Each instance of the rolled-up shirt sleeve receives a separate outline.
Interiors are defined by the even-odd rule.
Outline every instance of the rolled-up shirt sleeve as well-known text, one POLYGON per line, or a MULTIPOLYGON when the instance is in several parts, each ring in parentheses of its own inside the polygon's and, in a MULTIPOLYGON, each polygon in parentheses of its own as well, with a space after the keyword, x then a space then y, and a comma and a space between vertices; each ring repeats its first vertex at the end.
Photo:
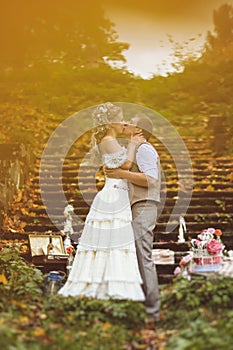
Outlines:
POLYGON ((139 170, 145 174, 155 179, 158 179, 158 154, 157 152, 152 145, 146 143, 139 146, 136 153, 136 159, 139 170))

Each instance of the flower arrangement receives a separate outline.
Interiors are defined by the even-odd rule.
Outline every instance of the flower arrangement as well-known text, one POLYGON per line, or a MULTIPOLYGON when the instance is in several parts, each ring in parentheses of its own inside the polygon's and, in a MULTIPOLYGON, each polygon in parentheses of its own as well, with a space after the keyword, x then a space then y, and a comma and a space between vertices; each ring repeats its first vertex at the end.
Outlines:
POLYGON ((203 230, 197 237, 197 239, 192 239, 191 241, 191 245, 193 249, 196 249, 201 250, 205 249, 212 255, 220 253, 222 251, 223 245, 221 241, 220 236, 222 235, 222 231, 219 229, 210 228, 203 230))
POLYGON ((195 264, 198 265, 208 266, 207 265, 212 266, 211 270, 215 269, 215 267, 220 266, 221 262, 221 254, 223 250, 224 246, 221 240, 222 230, 213 228, 209 228, 204 230, 198 235, 196 239, 191 239, 191 243, 193 254, 193 259, 195 264))
POLYGON ((73 254, 74 249, 73 246, 70 246, 66 247, 65 252, 66 250, 66 254, 73 254))

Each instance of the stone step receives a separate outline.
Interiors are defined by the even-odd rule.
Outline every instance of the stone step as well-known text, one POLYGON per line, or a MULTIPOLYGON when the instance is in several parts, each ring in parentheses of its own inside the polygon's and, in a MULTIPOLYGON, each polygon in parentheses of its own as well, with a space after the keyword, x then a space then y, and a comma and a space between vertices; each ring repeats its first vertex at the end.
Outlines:
MULTIPOLYGON (((174 156, 179 156, 178 159, 182 160, 186 159, 187 155, 190 155, 192 160, 197 161, 201 164, 202 163, 210 165, 219 164, 224 164, 233 163, 232 156, 217 157, 219 156, 213 156, 207 152, 209 154, 208 157, 205 151, 203 150, 194 149, 187 152, 183 152, 178 149, 178 150, 171 149, 171 153, 165 148, 159 149, 156 145, 156 148, 160 156, 160 159, 166 161, 174 156)), ((77 148, 72 154, 68 153, 65 157, 61 154, 55 154, 53 155, 50 151, 50 154, 46 155, 39 154, 36 158, 37 163, 43 162, 50 163, 55 163, 59 162, 76 164, 80 162, 85 156, 85 159, 90 159, 90 153, 79 148, 77 148)))
MULTIPOLYGON (((182 167, 182 171, 186 170, 195 172, 195 170, 200 171, 217 171, 218 168, 220 172, 225 170, 232 171, 233 166, 233 162, 228 161, 228 162, 219 161, 214 164, 210 165, 209 163, 200 163, 200 159, 192 160, 192 165, 193 169, 190 169, 190 166, 187 167, 187 159, 181 160, 179 158, 179 166, 182 167)), ((60 162, 56 163, 49 163, 45 162, 37 165, 33 171, 37 174, 40 170, 41 165, 43 170, 47 170, 56 173, 61 166, 63 171, 64 172, 73 171, 77 171, 79 167, 79 162, 69 164, 65 163, 62 165, 60 162)), ((161 159, 161 163, 163 171, 169 170, 170 172, 176 170, 174 163, 167 159, 161 159)), ((84 172, 92 170, 92 171, 97 168, 89 164, 87 165, 82 164, 82 171, 84 172)))
MULTIPOLYGON (((181 205, 185 206, 188 204, 191 206, 195 206, 204 207, 209 206, 209 207, 213 206, 217 206, 224 211, 224 206, 228 206, 232 207, 233 203, 232 198, 233 193, 228 192, 230 196, 226 196, 226 192, 222 193, 222 198, 215 198, 215 194, 219 197, 221 197, 221 192, 216 192, 210 191, 212 192, 204 191, 204 195, 199 191, 192 194, 191 200, 188 198, 182 196, 182 201, 181 205), (200 196, 198 196, 198 192, 200 194, 200 196), (200 200, 201 197, 201 202, 200 200)), ((69 203, 78 208, 82 207, 87 205, 83 198, 81 193, 76 193, 75 197, 76 197, 77 201, 73 200, 69 203)), ((178 193, 169 191, 170 196, 166 198, 166 208, 174 207, 177 200, 177 195, 173 195, 178 193)), ((87 198, 91 199, 95 192, 85 192, 85 200, 87 198)), ((38 199, 33 204, 37 205, 43 206, 40 196, 38 192, 38 199)), ((60 203, 55 202, 54 205, 55 208, 59 208, 61 207, 60 203)), ((49 197, 48 200, 49 203, 49 197)), ((63 209, 64 211, 64 206, 63 209)))
MULTIPOLYGON (((221 223, 223 224, 227 222, 232 223, 233 221, 233 215, 231 214, 204 214, 197 214, 200 215, 200 221, 204 222, 205 223, 212 222, 214 221, 217 225, 221 223)), ((37 216, 24 216, 22 217, 22 221, 29 223, 39 223, 43 224, 50 223, 51 221, 49 217, 47 215, 41 216, 35 215, 37 216)), ((190 222, 194 222, 198 224, 200 223, 198 219, 199 217, 195 214, 186 214, 185 219, 187 223, 187 226, 190 222)), ((163 213, 159 216, 158 220, 158 224, 167 223, 170 218, 170 214, 163 214, 163 213)), ((61 223, 65 221, 64 214, 63 216, 61 212, 60 215, 58 215, 53 213, 53 221, 58 222, 56 223, 61 223)), ((85 221, 88 210, 81 210, 76 212, 77 216, 82 220, 85 221)), ((173 214, 172 217, 173 222, 179 222, 180 213, 176 214, 173 214)), ((233 237, 233 232, 232 235, 233 237)))
MULTIPOLYGON (((76 164, 81 162, 84 157, 87 158, 90 156, 86 153, 82 153, 84 152, 77 150, 77 154, 72 156, 68 155, 65 158, 59 155, 55 156, 51 155, 43 155, 43 157, 40 155, 36 157, 36 162, 37 160, 38 164, 41 162, 45 162, 48 164, 56 164, 57 162, 61 162, 65 164, 76 164)), ((213 160, 208 161, 207 158, 206 153, 201 155, 196 151, 198 150, 188 151, 191 155, 192 160, 200 163, 207 164, 218 162, 219 163, 225 164, 227 163, 225 158, 216 158, 213 160)), ((167 150, 163 150, 161 153, 157 147, 157 150, 160 155, 160 159, 166 161, 169 159, 173 159, 171 155, 167 153, 167 150)), ((184 155, 183 153, 183 155, 179 153, 180 156, 186 156, 186 154, 184 155)))
POLYGON ((169 249, 175 252, 185 252, 189 251, 189 246, 188 242, 181 243, 175 242, 154 242, 153 245, 153 249, 169 249))
MULTIPOLYGON (((178 227, 175 231, 168 233, 160 232, 156 232, 155 230, 154 237, 154 241, 163 243, 164 242, 177 242, 178 240, 178 227)), ((201 231, 191 231, 188 225, 187 230, 187 231, 188 232, 184 233, 184 237, 187 243, 191 239, 196 238, 199 233, 200 235, 201 231)), ((233 235, 231 228, 229 228, 229 230, 224 231, 222 236, 223 240, 224 238, 228 240, 229 237, 230 239, 233 235)), ((212 226, 217 229, 218 227, 217 223, 215 226, 212 226)), ((204 227, 207 228, 209 227, 204 227)))
MULTIPOLYGON (((91 163, 87 164, 83 163, 81 164, 83 157, 74 161, 65 161, 58 159, 57 161, 45 160, 36 163, 36 166, 34 172, 38 172, 39 169, 42 165, 45 169, 52 170, 56 170, 57 165, 58 166, 63 168, 63 171, 71 170, 75 170, 81 166, 82 169, 87 170, 92 169, 99 168, 99 165, 92 165, 91 163)), ((232 171, 233 164, 232 160, 228 159, 226 161, 220 160, 213 163, 203 161, 197 157, 198 158, 192 158, 191 162, 192 164, 193 171, 208 171, 209 173, 214 172, 223 172, 231 170, 232 171)), ((172 170, 176 169, 175 162, 171 159, 164 158, 166 159, 161 158, 160 160, 162 165, 163 170, 172 170)), ((187 163, 187 159, 182 160, 180 158, 178 163, 180 166, 184 164, 183 169, 185 171, 187 163)), ((190 168, 187 169, 190 170, 190 168)))
MULTIPOLYGON (((194 190, 199 190, 203 189, 204 190, 209 187, 210 185, 213 190, 228 190, 233 192, 233 190, 232 185, 227 182, 226 183, 218 182, 211 183, 209 182, 204 183, 202 182, 194 182, 194 190)), ((78 190, 80 185, 81 186, 81 190, 84 191, 92 186, 93 186, 93 181, 95 186, 96 183, 96 188, 98 189, 102 189, 104 185, 104 183, 103 182, 97 183, 92 180, 91 182, 83 180, 76 183, 72 183, 68 184, 63 183, 63 187, 64 191, 67 191, 73 188, 74 190, 78 190)), ((166 181, 166 182, 162 181, 161 183, 163 188, 170 189, 179 188, 179 183, 166 181)), ((43 190, 51 191, 56 191, 58 186, 57 184, 49 184, 45 183, 47 184, 43 184, 43 190)), ((40 189, 38 185, 32 185, 31 188, 36 190, 37 192, 40 189)))
MULTIPOLYGON (((96 177, 96 173, 78 173, 78 171, 73 172, 67 172, 62 174, 57 172, 55 173, 50 172, 41 174, 40 178, 37 174, 34 178, 33 184, 39 184, 39 181, 43 183, 54 183, 52 184, 61 183, 73 183, 77 185, 79 180, 79 182, 87 182, 95 178, 97 182, 98 181, 105 181, 104 176, 101 174, 96 177)), ((200 182, 201 184, 206 183, 207 186, 211 184, 216 182, 223 183, 228 183, 231 188, 233 187, 232 182, 229 177, 232 177, 232 171, 226 172, 216 175, 210 174, 205 173, 199 174, 197 178, 194 172, 193 181, 200 182), (202 179, 206 179, 205 183, 202 179)), ((166 181, 171 182, 177 183, 178 181, 177 173, 171 174, 165 172, 166 181)), ((188 175, 182 174, 184 175, 180 175, 180 179, 186 179, 188 175)))
MULTIPOLYGON (((200 191, 200 190, 193 189, 192 193, 192 197, 197 198, 211 198, 216 197, 216 200, 218 199, 217 197, 222 197, 227 198, 231 197, 232 199, 233 190, 229 189, 230 190, 213 191, 215 190, 204 190, 200 191)), ((165 189, 160 192, 166 192, 167 196, 174 197, 177 195, 177 190, 167 188, 169 189, 165 189)), ((92 191, 93 194, 97 193, 95 188, 93 188, 93 183, 92 186, 91 186, 87 188, 91 190, 87 190, 86 189, 85 194, 92 191)), ((180 194, 184 199, 189 198, 189 194, 188 192, 188 198, 186 193, 186 192, 180 190, 180 194)), ((46 191, 47 194, 52 196, 57 194, 59 192, 55 191, 46 191)), ((39 189, 35 189, 35 194, 40 193, 46 192, 44 191, 40 191, 39 189)), ((64 195, 69 195, 70 197, 71 193, 67 191, 63 191, 64 195)), ((81 192, 79 191, 75 191, 75 196, 77 196, 77 194, 81 194, 81 192)))
MULTIPOLYGON (((64 177, 66 176, 54 177, 50 175, 48 176, 37 176, 32 178, 31 181, 34 187, 39 186, 39 181, 42 181, 49 185, 50 184, 55 185, 59 183, 60 184, 61 182, 67 185, 75 185, 77 186, 79 182, 85 183, 91 181, 93 181, 94 176, 84 176, 76 174, 76 176, 70 177, 72 176, 64 177)), ((205 176, 196 175, 194 174, 193 178, 194 182, 195 182, 208 185, 212 183, 227 183, 232 186, 232 182, 230 182, 229 178, 227 178, 226 174, 224 171, 224 176, 220 175, 213 175, 213 174, 206 176, 206 174, 204 174, 205 176), (203 182, 203 178, 206 178, 205 182, 203 182)), ((171 175, 166 179, 168 183, 173 183, 178 181, 177 176, 171 175)), ((96 177, 96 181, 104 181, 104 175, 103 175, 96 177)), ((181 180, 184 176, 180 176, 181 180)))
POLYGON ((158 281, 159 285, 165 285, 170 284, 175 277, 174 274, 158 274, 158 281))
MULTIPOLYGON (((179 246, 178 237, 178 232, 173 232, 165 234, 166 233, 155 233, 154 236, 154 248, 166 249, 170 249, 175 251, 179 253, 183 251, 186 251, 190 249, 190 243, 191 239, 193 239, 197 238, 197 235, 201 233, 201 229, 200 231, 190 232, 188 229, 188 233, 184 234, 185 242, 183 244, 187 245, 187 249, 180 250, 179 246)), ((228 250, 233 248, 233 234, 232 232, 229 228, 227 232, 227 230, 223 230, 222 241, 228 250)), ((218 228, 219 228, 217 224, 213 227, 218 228)), ((211 226, 209 226, 204 227, 207 228, 211 226)))
MULTIPOLYGON (((50 176, 43 176, 34 178, 32 182, 32 187, 39 187, 41 180, 46 185, 56 186, 62 182, 64 186, 72 185, 77 187, 79 184, 88 185, 90 182, 93 183, 94 178, 97 183, 99 182, 104 183, 105 179, 104 175, 101 173, 97 175, 93 173, 89 175, 84 176, 77 172, 75 176, 71 177, 72 176, 62 176, 58 177, 49 175, 50 176)), ((194 185, 198 185, 204 187, 211 185, 216 186, 226 185, 233 190, 233 185, 232 181, 230 181, 228 177, 217 177, 219 176, 213 177, 202 177, 198 176, 198 177, 194 175, 192 178, 194 185)), ((162 184, 169 186, 173 185, 174 186, 178 185, 179 181, 186 180, 187 176, 183 175, 179 175, 179 180, 177 176, 167 176, 165 173, 166 177, 161 179, 162 184)))
MULTIPOLYGON (((215 213, 216 212, 224 214, 232 214, 232 201, 230 196, 227 198, 223 196, 222 197, 218 196, 217 199, 213 198, 192 198, 190 202, 190 213, 195 213, 197 216, 198 214, 215 213), (216 200, 219 200, 220 204, 216 204, 216 200), (221 211, 221 205, 225 207, 221 211), (213 211, 211 210, 213 206, 213 211), (202 208, 204 208, 202 213, 202 208), (200 209, 198 212, 198 208, 200 209)), ((76 208, 78 213, 79 208, 89 208, 90 205, 95 195, 91 192, 89 193, 85 192, 85 202, 81 195, 81 194, 66 196, 68 203, 74 206, 76 208)), ((53 194, 51 196, 46 194, 46 202, 50 208, 53 207, 55 211, 59 211, 63 213, 65 207, 67 203, 61 200, 55 203, 54 199, 59 197, 53 194)), ((162 212, 169 214, 173 208, 176 200, 171 197, 166 197, 166 202, 162 212)), ((182 214, 187 207, 186 202, 188 205, 187 199, 183 198, 179 210, 182 214)), ((40 198, 34 200, 34 205, 44 208, 44 204, 40 198)))
MULTIPOLYGON (((209 227, 214 227, 220 229, 224 232, 225 231, 230 231, 232 228, 232 223, 228 222, 219 222, 218 221, 217 226, 215 221, 211 221, 207 222, 189 222, 187 223, 189 231, 189 233, 196 232, 200 232, 205 229, 209 227)), ((46 232, 51 230, 52 231, 60 231, 64 228, 64 224, 62 224, 58 223, 56 228, 53 224, 47 224, 41 225, 38 223, 35 224, 33 222, 32 224, 28 224, 24 227, 25 232, 46 232)), ((154 234, 159 233, 166 232, 166 228, 167 224, 158 222, 156 227, 154 230, 154 234)), ((81 224, 75 224, 74 223, 73 228, 76 233, 78 233, 82 232, 83 227, 83 223, 81 224)))
MULTIPOLYGON (((187 151, 183 148, 179 147, 176 143, 173 144, 169 143, 169 152, 174 154, 178 153, 182 155, 187 153, 196 155, 198 150, 198 154, 203 155, 212 155, 212 150, 205 147, 207 145, 200 145, 199 149, 197 144, 187 142, 186 147, 187 151)), ((70 149, 68 156, 69 158, 73 157, 74 161, 78 156, 82 155, 91 150, 91 146, 89 142, 89 145, 87 140, 85 143, 74 143, 70 149)), ((53 158, 55 159, 60 157, 59 150, 67 146, 66 142, 60 138, 54 135, 54 142, 50 144, 50 149, 49 147, 50 152, 47 156, 47 158, 53 158)), ((155 147, 158 153, 164 154, 166 151, 167 157, 168 155, 167 148, 161 143, 154 142, 151 139, 151 144, 155 147)), ((40 158, 40 152, 37 153, 38 158, 40 158)), ((62 134, 62 129, 61 132, 62 134)))
MULTIPOLYGON (((202 214, 217 213, 220 209, 222 213, 222 211, 221 206, 220 208, 218 204, 206 206, 199 206, 201 205, 192 206, 192 201, 191 204, 188 208, 187 213, 188 214, 200 214, 200 211, 202 214)), ((46 207, 42 206, 38 207, 30 208, 29 211, 30 213, 34 213, 37 215, 47 215, 46 207)), ((76 214, 87 214, 89 210, 89 206, 84 204, 87 204, 83 202, 83 207, 82 205, 76 207, 75 205, 74 210, 76 214)), ((224 213, 231 214, 233 213, 233 203, 228 204, 230 205, 224 203, 224 213)), ((172 211, 174 206, 175 205, 171 206, 166 205, 163 209, 162 214, 170 214, 172 211)), ((54 207, 53 213, 57 215, 61 215, 63 214, 64 208, 58 208, 54 207)), ((179 208, 180 212, 181 212, 187 209, 186 206, 184 206, 180 205, 179 208)))
MULTIPOLYGON (((216 223, 216 221, 206 221, 204 222, 186 222, 186 224, 188 228, 188 232, 191 233, 201 232, 203 230, 209 227, 212 227, 220 229, 224 232, 227 231, 231 231, 232 229, 232 222, 220 222, 216 223)), ((164 223, 159 223, 158 221, 158 223, 154 230, 154 233, 162 233, 166 234, 166 224, 164 223)))
POLYGON ((174 275, 174 272, 175 268, 179 265, 177 264, 156 264, 156 269, 157 273, 159 276, 164 275, 174 275))

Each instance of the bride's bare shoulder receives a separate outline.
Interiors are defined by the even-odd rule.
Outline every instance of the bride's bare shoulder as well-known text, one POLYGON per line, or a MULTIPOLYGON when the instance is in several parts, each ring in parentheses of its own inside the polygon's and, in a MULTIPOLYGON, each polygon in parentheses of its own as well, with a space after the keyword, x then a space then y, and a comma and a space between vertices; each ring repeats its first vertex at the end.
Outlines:
POLYGON ((101 141, 102 142, 103 142, 109 141, 116 140, 115 138, 109 135, 107 135, 103 137, 101 141))
POLYGON ((101 141, 100 146, 103 154, 104 153, 111 153, 116 152, 122 149, 121 148, 121 147, 116 139, 117 138, 111 137, 113 136, 106 135, 101 141))

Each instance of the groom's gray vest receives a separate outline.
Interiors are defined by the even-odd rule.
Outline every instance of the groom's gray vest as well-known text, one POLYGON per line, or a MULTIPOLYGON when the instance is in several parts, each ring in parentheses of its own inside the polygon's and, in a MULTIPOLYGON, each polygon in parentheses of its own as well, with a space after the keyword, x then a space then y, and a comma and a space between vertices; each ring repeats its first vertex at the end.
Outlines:
MULTIPOLYGON (((157 163, 158 169, 158 179, 153 186, 151 185, 147 188, 148 187, 143 187, 130 183, 129 186, 129 193, 130 201, 131 205, 132 205, 137 202, 148 200, 157 201, 155 202, 160 202, 160 197, 161 177, 161 170, 159 156, 158 159, 158 165, 157 163)), ((136 155, 135 157, 132 168, 131 169, 132 172, 140 172, 136 162, 136 155)))

